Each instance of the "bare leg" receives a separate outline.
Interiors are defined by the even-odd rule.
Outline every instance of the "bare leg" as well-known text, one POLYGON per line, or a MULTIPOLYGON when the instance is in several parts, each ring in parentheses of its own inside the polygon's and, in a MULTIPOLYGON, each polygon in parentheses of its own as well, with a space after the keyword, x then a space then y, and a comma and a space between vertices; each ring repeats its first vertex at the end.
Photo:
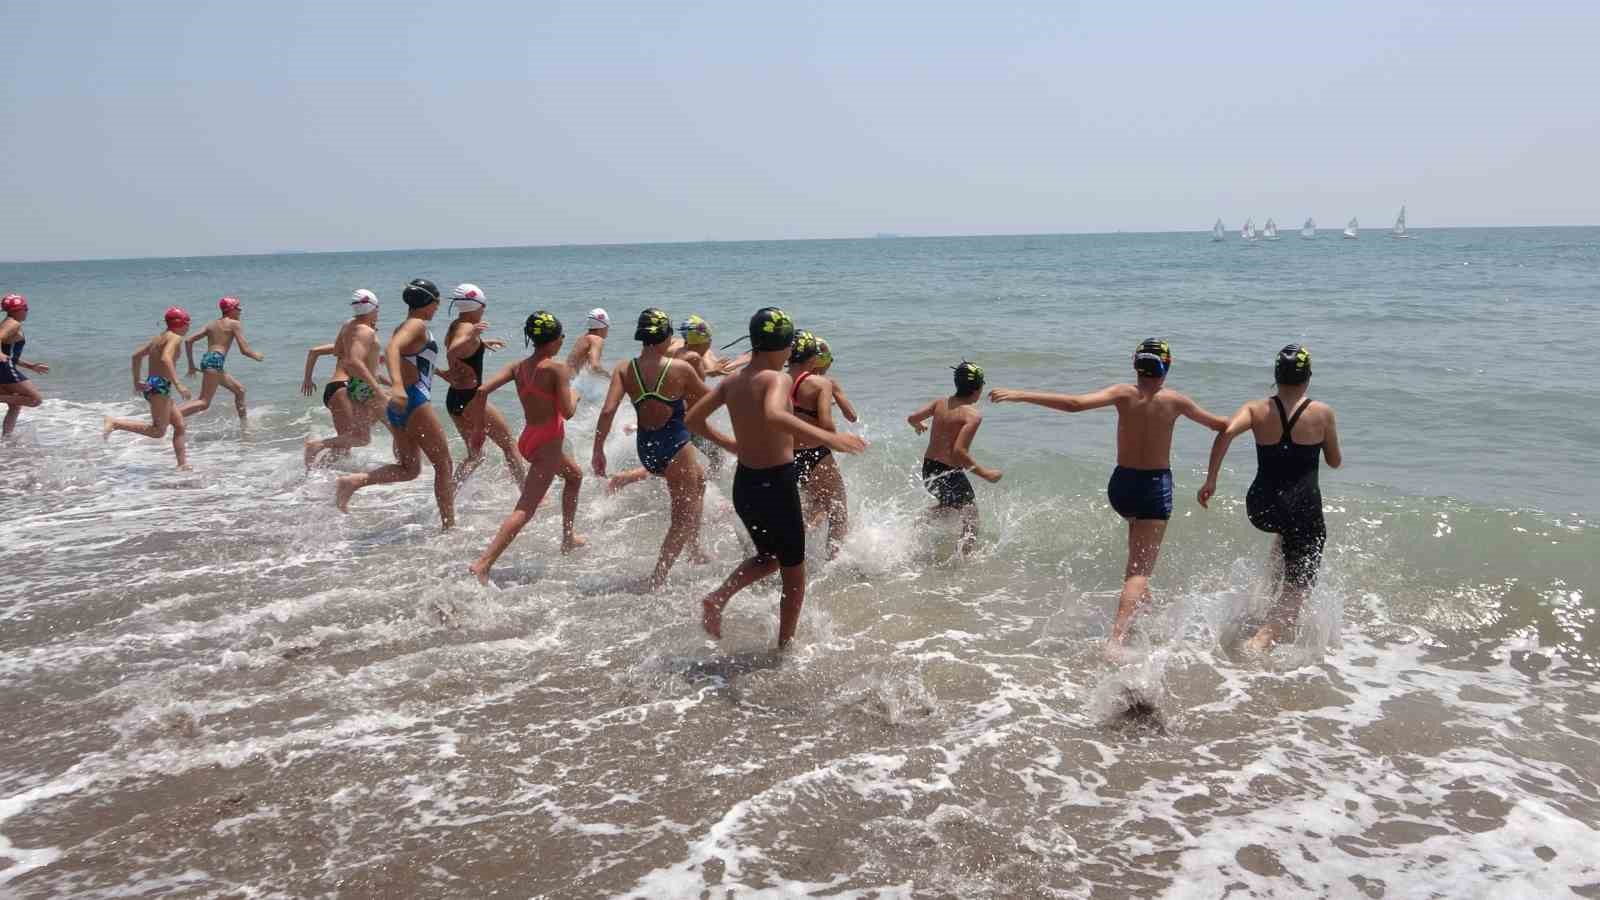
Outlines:
POLYGON ((4 417, 3 427, 0 427, 0 437, 8 438, 12 435, 21 410, 21 405, 16 403, 11 403, 7 405, 7 411, 4 417))
MULTIPOLYGON (((519 534, 541 502, 558 470, 566 463, 560 442, 552 441, 539 448, 535 453, 524 482, 520 497, 512 512, 502 523, 496 535, 480 557, 471 564, 469 571, 483 584, 489 584, 489 573, 493 565, 519 534)), ((576 501, 575 495, 572 504, 575 513, 576 501)))
POLYGON ((221 377, 222 385, 233 393, 235 409, 241 423, 241 429, 246 422, 246 388, 236 379, 230 375, 223 373, 221 377))
POLYGON ((979 513, 975 503, 970 503, 960 508, 962 540, 962 554, 971 554, 976 548, 979 524, 979 513))
POLYGON ((127 419, 106 417, 102 437, 107 439, 113 431, 125 431, 155 439, 164 437, 176 407, 169 397, 157 395, 148 397, 151 410, 151 421, 147 424, 135 419, 127 419))
POLYGON ((649 471, 642 467, 635 467, 611 477, 608 481, 607 489, 609 493, 613 493, 629 485, 646 480, 650 477, 649 471))
POLYGON ((186 416, 198 415, 208 410, 214 395, 221 381, 221 373, 214 370, 204 370, 202 377, 202 388, 201 395, 198 399, 186 402, 178 410, 186 416))
POLYGON ((515 481, 520 483, 524 480, 526 471, 512 435, 510 426, 501 412, 493 407, 487 407, 486 437, 498 446, 504 456, 508 470, 515 481))
POLYGON ((564 482, 562 496, 562 553, 568 553, 587 544, 587 539, 575 533, 575 522, 583 476, 582 469, 574 459, 563 453, 558 473, 564 482))
POLYGON ((1249 650, 1265 651, 1286 635, 1293 632, 1300 612, 1311 591, 1311 582, 1300 573, 1290 573, 1285 563, 1282 551, 1282 536, 1274 540, 1273 557, 1276 571, 1282 579, 1279 598, 1270 611, 1266 621, 1246 645, 1249 650))
POLYGON ((1130 623, 1140 606, 1150 600, 1149 579, 1157 560, 1167 524, 1165 520, 1131 519, 1129 523, 1128 554, 1124 584, 1110 642, 1114 646, 1120 647, 1126 643, 1130 623))
POLYGON ((778 640, 778 650, 785 649, 796 633, 804 600, 806 585, 806 570, 805 563, 794 566, 780 568, 782 584, 780 603, 780 620, 778 640))
POLYGON ((664 475, 668 483, 670 502, 670 523, 662 544, 654 571, 647 586, 652 590, 660 588, 686 543, 697 540, 700 531, 704 489, 704 473, 693 451, 686 445, 670 462, 664 475))
POLYGON ((748 559, 737 567, 719 587, 702 600, 702 622, 704 630, 714 639, 721 639, 721 618, 724 607, 735 594, 752 584, 774 573, 779 568, 775 557, 756 556, 748 559))
POLYGON ((369 485, 404 482, 415 479, 420 473, 421 452, 415 440, 406 431, 391 429, 397 462, 362 473, 342 476, 336 480, 336 506, 340 512, 348 513, 348 505, 354 492, 369 485))
POLYGON ((0 436, 8 437, 12 434, 22 407, 38 407, 42 401, 42 397, 34 386, 29 382, 24 381, 5 386, 5 392, 0 394, 0 403, 8 404, 8 410, 4 418, 3 431, 0 431, 0 436))
POLYGON ((189 471, 190 467, 187 462, 186 441, 186 423, 180 410, 173 408, 170 419, 172 427, 172 442, 178 469, 182 471, 189 471))
POLYGON ((828 518, 827 558, 831 560, 837 556, 849 532, 848 500, 842 474, 831 455, 826 457, 813 469, 807 487, 814 503, 824 510, 828 518))
POLYGON ((304 460, 307 470, 312 466, 317 456, 324 450, 333 449, 337 451, 346 450, 352 446, 363 446, 368 442, 370 431, 367 438, 355 443, 353 439, 355 411, 346 391, 341 388, 330 397, 328 406, 336 433, 334 438, 306 441, 304 448, 304 460))
POLYGON ((424 405, 416 410, 407 424, 407 428, 434 468, 434 488, 443 530, 447 530, 455 526, 454 501, 454 482, 452 478, 452 462, 444 430, 429 406, 424 405))

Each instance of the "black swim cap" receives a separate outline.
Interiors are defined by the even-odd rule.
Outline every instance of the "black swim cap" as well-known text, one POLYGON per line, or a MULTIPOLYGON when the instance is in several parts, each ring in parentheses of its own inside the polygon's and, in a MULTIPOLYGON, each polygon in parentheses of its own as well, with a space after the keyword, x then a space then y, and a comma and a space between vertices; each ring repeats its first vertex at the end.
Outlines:
POLYGON ((753 349, 757 352, 766 352, 787 349, 791 346, 795 332, 793 321, 783 310, 775 307, 766 307, 756 311, 749 324, 749 335, 753 349))
POLYGON ((1305 346, 1297 344, 1288 344, 1280 351, 1275 362, 1275 380, 1277 384, 1296 385, 1307 383, 1312 373, 1310 352, 1305 346))
POLYGON ((963 395, 969 394, 981 390, 985 382, 985 377, 982 367, 969 361, 964 360, 960 365, 954 368, 954 382, 957 393, 963 395))
POLYGON ((648 308, 641 312, 638 318, 634 339, 640 341, 646 345, 654 345, 668 340, 672 332, 672 324, 670 318, 666 312, 657 308, 648 308))
POLYGON ((802 330, 794 333, 789 360, 790 365, 800 364, 820 355, 822 347, 821 343, 811 331, 802 330))
POLYGON ((1133 360, 1135 370, 1141 375, 1158 378, 1165 377, 1170 368, 1172 358, 1169 344, 1165 340, 1151 337, 1144 340, 1136 349, 1133 360))
POLYGON ((526 320, 524 329, 525 341, 535 346, 541 346, 561 338, 563 334, 563 329, 559 320, 552 314, 547 311, 539 310, 530 315, 526 320))
POLYGON ((403 290, 403 300, 410 309, 418 309, 439 301, 441 297, 440 292, 436 285, 429 280, 418 278, 409 282, 403 290))

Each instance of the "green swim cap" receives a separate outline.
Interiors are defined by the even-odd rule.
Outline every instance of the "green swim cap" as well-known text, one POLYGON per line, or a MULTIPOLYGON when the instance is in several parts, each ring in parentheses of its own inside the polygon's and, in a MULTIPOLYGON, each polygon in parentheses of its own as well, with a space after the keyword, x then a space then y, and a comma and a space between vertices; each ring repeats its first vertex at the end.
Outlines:
POLYGON ((984 372, 981 366, 964 360, 960 365, 954 368, 954 382, 957 393, 965 395, 982 389, 985 382, 984 372))
POLYGON ((788 349, 792 344, 795 333, 794 323, 787 313, 777 307, 766 307, 757 311, 750 320, 749 335, 753 349, 757 352, 766 352, 788 349))
POLYGON ((539 310, 530 315, 526 320, 524 329, 525 343, 529 343, 535 346, 541 346, 561 338, 564 333, 560 321, 552 314, 547 311, 539 310))
POLYGON ((1158 378, 1165 377, 1170 369, 1172 358, 1169 344, 1163 339, 1151 337, 1144 340, 1136 349, 1133 360, 1135 371, 1142 375, 1158 378))
POLYGON ((672 326, 670 318, 666 312, 657 308, 648 308, 640 313, 633 338, 649 346, 668 340, 672 332, 672 326))
POLYGON ((826 368, 832 365, 834 360, 831 348, 827 341, 820 337, 816 338, 818 347, 817 358, 819 368, 826 368))
POLYGON ((677 328, 686 344, 710 344, 712 333, 708 322, 698 315, 692 314, 677 328))
POLYGON ((1280 351, 1275 362, 1275 380, 1277 384, 1294 385, 1306 383, 1312 375, 1311 358, 1308 347, 1297 344, 1288 344, 1280 351))
POLYGON ((794 333, 789 360, 790 365, 803 363, 817 356, 820 352, 820 343, 814 334, 806 329, 794 333))

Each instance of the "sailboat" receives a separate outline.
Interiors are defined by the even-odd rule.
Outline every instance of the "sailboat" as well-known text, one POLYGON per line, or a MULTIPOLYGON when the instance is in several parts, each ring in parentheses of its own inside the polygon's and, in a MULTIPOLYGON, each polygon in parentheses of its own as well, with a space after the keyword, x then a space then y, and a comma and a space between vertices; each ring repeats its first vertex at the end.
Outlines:
POLYGON ((1279 239, 1278 228, 1274 220, 1270 216, 1264 227, 1264 231, 1263 235, 1264 239, 1271 241, 1275 241, 1279 239))
POLYGON ((1343 237, 1347 239, 1356 239, 1358 236, 1359 225, 1357 218, 1353 217, 1349 222, 1343 232, 1343 237))
POLYGON ((1247 220, 1241 230, 1241 238, 1247 241, 1253 241, 1258 237, 1253 224, 1253 218, 1247 220))
POLYGON ((1411 236, 1407 232, 1405 210, 1405 206, 1403 206, 1389 235, 1394 238, 1408 238, 1411 236))
POLYGON ((1316 236, 1316 226, 1314 218, 1308 218, 1300 231, 1300 236, 1305 239, 1314 239, 1316 236))
POLYGON ((1218 242, 1225 240, 1225 229, 1222 221, 1219 217, 1211 230, 1212 242, 1218 242))

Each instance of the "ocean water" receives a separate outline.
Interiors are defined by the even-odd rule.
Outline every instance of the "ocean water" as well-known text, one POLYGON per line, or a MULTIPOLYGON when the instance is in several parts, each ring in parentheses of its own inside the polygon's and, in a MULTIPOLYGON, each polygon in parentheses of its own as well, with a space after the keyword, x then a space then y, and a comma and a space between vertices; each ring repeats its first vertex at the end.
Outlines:
MULTIPOLYGON (((1589 376, 1600 229, 1419 230, 1414 238, 1212 244, 1204 233, 537 248, 0 265, 0 290, 29 295, 28 357, 55 367, 0 460, 7 538, 0 547, 0 896, 930 896, 1600 896, 1600 646, 1594 619, 1600 560, 1600 393, 1589 376), (358 493, 348 517, 332 510, 332 478, 390 457, 386 436, 335 469, 302 470, 300 441, 331 430, 326 411, 297 391, 306 347, 332 339, 356 286, 381 294, 384 332, 399 319, 399 285, 416 276, 486 288, 492 332, 512 340, 528 311, 547 307, 575 329, 587 307, 605 305, 618 323, 606 361, 625 359, 632 317, 645 305, 704 315, 730 341, 755 307, 776 303, 831 340, 870 450, 844 463, 854 529, 837 561, 812 554, 811 585, 796 647, 774 656, 776 585, 734 599, 720 646, 699 633, 696 603, 743 555, 725 472, 707 491, 708 566, 681 562, 662 591, 634 594, 665 532, 666 489, 654 482, 611 496, 587 478, 578 520, 592 547, 561 558, 556 515, 542 509, 482 589, 463 574, 516 499, 516 487, 491 459, 459 497, 460 527, 441 535, 427 480, 358 493), (1181 422, 1174 450, 1177 504, 1132 663, 1113 667, 1100 655, 1121 580, 1126 530, 1105 502, 1115 415, 988 406, 975 455, 1006 472, 1000 485, 980 484, 981 549, 961 560, 953 533, 921 519, 920 450, 904 415, 949 388, 949 365, 978 360, 995 386, 1084 391, 1127 377, 1130 350, 1148 334, 1168 337, 1177 357, 1169 383, 1222 415, 1269 391, 1272 354, 1290 340, 1312 347, 1313 394, 1336 407, 1347 465, 1322 474, 1331 548, 1298 639, 1265 659, 1237 649, 1264 606, 1267 540, 1244 521, 1243 494, 1255 467, 1247 438, 1236 444, 1211 511, 1195 505, 1211 435, 1181 422), (267 361, 229 360, 248 388, 252 427, 242 434, 226 393, 191 428, 192 473, 176 473, 167 443, 97 434, 102 415, 144 412, 128 389, 128 356, 176 302, 206 321, 223 293, 244 299, 246 335, 267 361), (1133 694, 1153 700, 1154 717, 1124 715, 1133 694)), ((584 461, 598 396, 590 384, 569 433, 584 461)), ((614 469, 633 462, 620 425, 606 448, 614 469)))

